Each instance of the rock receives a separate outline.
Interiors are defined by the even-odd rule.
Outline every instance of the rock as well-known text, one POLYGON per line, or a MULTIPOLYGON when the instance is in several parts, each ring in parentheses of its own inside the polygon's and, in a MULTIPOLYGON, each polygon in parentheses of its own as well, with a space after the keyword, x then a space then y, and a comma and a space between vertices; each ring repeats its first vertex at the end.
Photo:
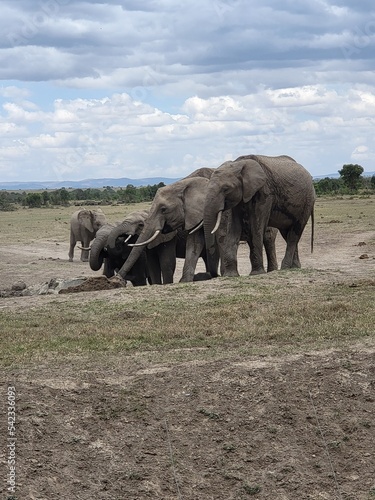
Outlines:
POLYGON ((368 259, 369 258, 368 254, 363 254, 358 258, 361 259, 368 259))
POLYGON ((27 287, 26 283, 25 282, 20 280, 20 281, 14 283, 11 288, 12 291, 21 291, 26 289, 27 287))

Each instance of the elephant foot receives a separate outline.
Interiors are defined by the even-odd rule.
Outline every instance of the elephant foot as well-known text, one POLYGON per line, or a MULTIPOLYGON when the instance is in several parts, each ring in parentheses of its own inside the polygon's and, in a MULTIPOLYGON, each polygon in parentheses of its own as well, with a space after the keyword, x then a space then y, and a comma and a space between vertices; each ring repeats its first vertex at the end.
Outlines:
POLYGON ((263 269, 265 268, 261 268, 259 269, 255 269, 254 271, 254 269, 250 272, 250 276, 255 275, 266 274, 265 270, 263 269))
POLYGON ((69 260, 69 262, 73 262, 73 258, 70 257, 69 260))
POLYGON ((292 263, 291 265, 283 263, 282 262, 281 267, 282 270, 287 269, 300 269, 301 267, 301 265, 300 264, 292 263))
POLYGON ((278 270, 278 267, 268 267, 267 269, 267 273, 273 272, 278 270))
POLYGON ((207 272, 202 272, 194 275, 193 281, 203 281, 212 279, 211 274, 207 272))
POLYGON ((233 271, 228 270, 230 271, 224 271, 222 275, 222 276, 227 277, 236 277, 240 276, 237 270, 231 270, 233 271))
POLYGON ((193 277, 189 278, 191 277, 184 277, 183 275, 179 281, 179 283, 187 283, 192 282, 194 278, 193 277))

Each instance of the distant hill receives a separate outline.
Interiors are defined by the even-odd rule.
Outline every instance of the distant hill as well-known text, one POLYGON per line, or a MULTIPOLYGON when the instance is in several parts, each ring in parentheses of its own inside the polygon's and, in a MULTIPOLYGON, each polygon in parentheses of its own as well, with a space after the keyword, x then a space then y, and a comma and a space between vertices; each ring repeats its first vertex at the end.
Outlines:
MULTIPOLYGON (((154 177, 156 178, 130 179, 132 178, 110 178, 88 179, 77 181, 65 181, 15 182, 0 182, 0 190, 37 190, 50 189, 71 188, 75 189, 102 188, 106 186, 115 187, 125 187, 130 184, 137 187, 158 184, 162 182, 167 185, 180 179, 174 178, 154 177)), ((322 179, 327 177, 332 178, 338 178, 340 174, 336 173, 322 175, 313 177, 316 180, 322 179)), ((375 172, 363 172, 365 177, 375 175, 375 172)))
POLYGON ((106 186, 115 187, 125 187, 130 184, 137 187, 158 184, 162 182, 167 185, 178 180, 179 179, 157 177, 153 178, 136 179, 124 178, 111 178, 91 179, 87 179, 79 181, 49 181, 31 182, 33 181, 25 182, 0 182, 0 190, 35 190, 50 189, 71 188, 75 189, 102 188, 106 186))
MULTIPOLYGON (((317 180, 327 178, 339 178, 340 176, 338 172, 336 173, 334 173, 317 176, 313 176, 314 180, 317 180)), ((374 175, 375 175, 375 171, 369 172, 368 173, 367 171, 362 174, 365 177, 370 177, 374 175)))

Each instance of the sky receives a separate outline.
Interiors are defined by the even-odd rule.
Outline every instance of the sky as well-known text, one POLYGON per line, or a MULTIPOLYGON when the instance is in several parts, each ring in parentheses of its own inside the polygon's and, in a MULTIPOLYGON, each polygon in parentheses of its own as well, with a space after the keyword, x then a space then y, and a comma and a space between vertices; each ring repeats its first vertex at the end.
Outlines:
POLYGON ((358 163, 368 172, 375 170, 375 3, 371 0, 185 0, 116 0, 104 2, 97 0, 1 0, 0 12, 0 181, 58 181, 110 177, 115 178, 182 177, 201 167, 219 167, 223 162, 245 154, 291 155, 314 176, 336 173, 346 163, 358 163))

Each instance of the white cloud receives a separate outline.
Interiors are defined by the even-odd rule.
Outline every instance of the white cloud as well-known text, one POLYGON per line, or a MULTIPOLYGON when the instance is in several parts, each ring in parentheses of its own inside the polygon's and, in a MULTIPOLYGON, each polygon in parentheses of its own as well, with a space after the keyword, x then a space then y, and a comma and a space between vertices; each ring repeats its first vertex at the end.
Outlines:
POLYGON ((100 2, 51 0, 39 2, 37 6, 25 0, 2 2, 0 57, 0 107, 0 170, 19 180, 60 178, 75 179, 113 175, 135 177, 184 175, 201 166, 217 166, 227 159, 250 152, 293 155, 315 175, 334 171, 355 157, 363 161, 365 169, 374 170, 372 147, 375 118, 375 71, 373 53, 375 46, 375 8, 370 1, 355 2, 351 0, 302 2, 266 0, 261 5, 254 0, 213 0, 203 3, 196 0, 178 5, 171 0, 117 1, 100 2), (7 169, 12 158, 12 172, 7 169))

